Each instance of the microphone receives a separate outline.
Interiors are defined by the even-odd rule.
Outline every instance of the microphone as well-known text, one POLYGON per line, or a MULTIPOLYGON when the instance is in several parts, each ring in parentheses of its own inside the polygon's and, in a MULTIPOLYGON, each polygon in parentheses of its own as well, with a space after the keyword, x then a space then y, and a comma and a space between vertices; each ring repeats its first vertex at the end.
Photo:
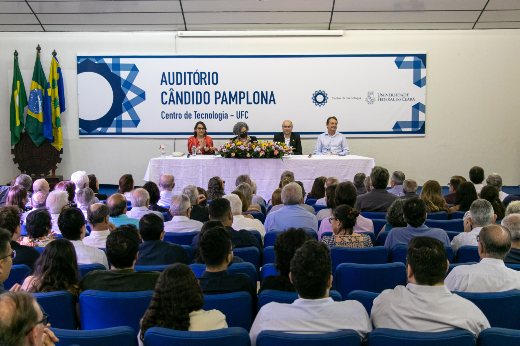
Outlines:
POLYGON ((312 153, 308 155, 308 158, 311 158, 313 154, 312 153))

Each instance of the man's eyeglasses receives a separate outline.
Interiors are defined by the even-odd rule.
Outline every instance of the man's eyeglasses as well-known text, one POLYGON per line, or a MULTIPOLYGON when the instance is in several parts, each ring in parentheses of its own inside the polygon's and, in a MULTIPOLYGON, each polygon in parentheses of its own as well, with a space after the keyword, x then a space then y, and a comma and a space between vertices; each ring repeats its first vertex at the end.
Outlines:
POLYGON ((477 244, 479 241, 479 235, 476 236, 477 244))
POLYGON ((12 250, 12 253, 0 258, 0 260, 5 259, 3 258, 11 257, 11 259, 14 259, 16 256, 16 251, 14 250, 12 250))
POLYGON ((27 333, 28 335, 31 331, 31 330, 39 324, 42 323, 44 327, 47 326, 49 319, 49 315, 44 313, 43 316, 42 320, 36 323, 27 333))

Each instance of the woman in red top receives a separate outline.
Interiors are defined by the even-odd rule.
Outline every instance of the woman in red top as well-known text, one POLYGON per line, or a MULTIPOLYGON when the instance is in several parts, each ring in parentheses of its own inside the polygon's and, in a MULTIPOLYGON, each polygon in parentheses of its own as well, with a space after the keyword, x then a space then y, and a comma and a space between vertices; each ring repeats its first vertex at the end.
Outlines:
POLYGON ((191 136, 188 140, 188 152, 191 153, 193 145, 195 145, 198 154, 206 155, 214 153, 212 139, 207 135, 206 126, 202 121, 198 121, 195 125, 194 130, 194 136, 191 136))

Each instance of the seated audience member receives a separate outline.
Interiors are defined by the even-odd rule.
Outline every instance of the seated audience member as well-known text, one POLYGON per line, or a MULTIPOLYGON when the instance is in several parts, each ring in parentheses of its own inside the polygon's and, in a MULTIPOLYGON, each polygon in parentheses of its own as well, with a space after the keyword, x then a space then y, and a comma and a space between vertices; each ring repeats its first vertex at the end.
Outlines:
POLYGON ((511 248, 504 260, 505 264, 506 263, 520 264, 520 214, 512 214, 505 217, 502 221, 501 225, 509 230, 511 234, 511 248))
POLYGON ((149 214, 154 214, 164 220, 164 216, 161 212, 155 211, 149 209, 150 201, 150 195, 146 190, 142 188, 132 190, 132 209, 126 213, 129 218, 139 219, 143 216, 149 214))
POLYGON ((75 187, 75 192, 76 192, 81 189, 83 189, 89 187, 89 180, 87 175, 85 171, 76 171, 71 175, 71 179, 70 180, 74 183, 75 187))
POLYGON ((99 191, 99 183, 97 178, 94 174, 90 174, 89 176, 88 174, 89 184, 89 188, 90 188, 94 191, 95 195, 95 199, 96 197, 98 201, 107 201, 105 200, 109 197, 105 194, 100 194, 99 191))
POLYGON ((324 197, 325 197, 325 185, 327 178, 323 176, 322 176, 315 179, 312 187, 310 192, 308 194, 307 198, 316 199, 320 199, 324 197))
POLYGON ((169 207, 171 198, 173 195, 173 190, 175 186, 175 180, 173 175, 167 174, 162 174, 159 181, 160 194, 160 198, 157 203, 157 205, 164 207, 169 207))
POLYGON ((266 206, 266 202, 265 201, 261 196, 257 195, 257 186, 255 182, 253 181, 251 181, 251 187, 253 195, 252 199, 252 203, 253 205, 256 204, 266 206))
POLYGON ((161 213, 165 212, 169 212, 169 209, 165 207, 160 206, 157 204, 160 198, 160 192, 158 186, 153 182, 148 182, 144 184, 142 188, 146 190, 148 193, 150 197, 149 207, 149 210, 156 211, 161 213))
POLYGON ((496 215, 494 215, 493 207, 488 201, 481 199, 477 199, 472 203, 469 212, 471 214, 464 219, 464 232, 454 237, 451 243, 454 252, 456 252, 460 247, 465 245, 476 246, 478 245, 477 236, 478 238, 480 232, 483 227, 491 225, 496 221, 496 215))
MULTIPOLYGON (((295 177, 293 172, 288 170, 287 170, 282 173, 280 178, 280 182, 284 180, 285 179, 287 179, 291 182, 295 181, 295 177)), ((282 188, 280 185, 279 188, 282 188)))
POLYGON ((442 196, 442 189, 440 185, 436 180, 430 180, 425 182, 422 188, 419 198, 425 202, 426 208, 427 213, 440 212, 442 211, 449 212, 448 207, 446 202, 442 196))
POLYGON ((477 193, 473 184, 469 182, 461 182, 457 188, 455 202, 454 206, 450 208, 450 212, 461 211, 465 211, 463 212, 469 211, 471 205, 474 201, 478 199, 477 193))
POLYGON ((247 218, 242 215, 242 203, 239 197, 233 194, 229 194, 222 197, 230 202, 231 211, 233 216, 233 222, 231 226, 233 229, 240 230, 255 230, 259 232, 263 236, 266 234, 265 229, 261 221, 256 219, 251 219, 247 218))
POLYGON ((62 212, 58 220, 58 224, 64 238, 70 241, 74 245, 76 252, 78 264, 89 264, 98 263, 104 265, 107 270, 109 268, 107 258, 103 251, 95 247, 86 245, 81 241, 85 238, 86 230, 86 223, 82 212, 76 208, 70 208, 62 212))
POLYGON ((405 175, 403 172, 399 171, 394 171, 390 179, 390 183, 391 189, 388 190, 388 192, 397 196, 400 197, 404 196, 403 185, 405 179, 405 175))
POLYGON ((495 224, 483 227, 478 236, 478 251, 481 259, 479 263, 471 265, 461 265, 454 268, 446 278, 446 285, 451 291, 470 292, 501 292, 515 289, 520 290, 520 272, 506 267, 504 263, 504 259, 510 251, 512 238, 510 231, 500 225, 495 224))
POLYGON ((107 256, 112 266, 112 270, 97 270, 90 272, 81 280, 79 284, 82 291, 89 290, 93 290, 115 292, 128 292, 154 290, 158 278, 161 273, 150 271, 135 271, 134 266, 138 258, 139 244, 139 236, 137 228, 133 225, 124 225, 117 228, 108 235, 106 248, 107 256))
POLYGON ((358 196, 364 194, 368 192, 364 184, 366 177, 365 173, 358 173, 354 176, 354 180, 353 182, 356 188, 356 191, 358 196))
POLYGON ((380 166, 375 166, 372 170, 370 177, 371 185, 371 190, 366 194, 362 195, 357 198, 356 209, 361 212, 387 212, 388 209, 392 202, 398 198, 397 196, 386 191, 389 179, 389 173, 387 169, 380 166))
POLYGON ((26 189, 22 186, 13 186, 9 191, 6 202, 6 206, 14 206, 18 208, 21 215, 29 210, 26 206, 29 200, 28 195, 26 189))
POLYGON ((256 204, 252 204, 252 196, 253 198, 252 190, 250 185, 246 183, 240 183, 236 188, 236 190, 241 192, 243 194, 247 204, 247 208, 245 212, 248 213, 261 213, 262 211, 260 205, 256 204))
POLYGON ((208 203, 207 194, 206 190, 202 189, 204 188, 197 187, 198 193, 201 200, 198 205, 205 207, 207 207, 208 203), (202 200, 202 196, 204 197, 202 200))
POLYGON ((164 227, 164 231, 167 232, 177 233, 184 232, 200 231, 203 224, 199 221, 190 219, 190 215, 192 207, 189 198, 185 195, 175 195, 171 197, 170 206, 170 214, 174 216, 170 222, 165 222, 164 227))
POLYGON ((24 174, 20 174, 14 181, 14 186, 21 186, 25 188, 27 192, 29 200, 32 196, 32 192, 30 191, 33 184, 32 178, 28 175, 24 174))
POLYGON ((98 248, 106 248, 106 239, 110 232, 108 231, 115 229, 115 227, 109 223, 109 208, 105 204, 99 203, 90 205, 87 211, 87 220, 90 226, 91 231, 89 236, 82 240, 84 244, 98 248))
POLYGON ((86 220, 87 218, 87 213, 88 209, 92 204, 96 203, 96 198, 93 190, 87 187, 88 188, 79 189, 76 193, 75 198, 77 206, 77 208, 81 210, 83 213, 85 217, 86 220))
POLYGON ((270 211, 269 212, 276 206, 279 205, 283 205, 282 201, 281 200, 281 196, 282 188, 278 188, 273 192, 271 200, 269 203, 272 207, 270 211))
MULTIPOLYGON (((345 182, 337 185, 335 193, 335 206, 337 207, 341 205, 349 205, 353 210, 356 203, 357 197, 356 189, 353 183, 349 182, 345 182)), ((374 232, 374 226, 372 220, 371 220, 360 215, 357 215, 356 223, 353 230, 355 233, 374 232)), ((326 217, 328 218, 323 219, 320 226, 318 234, 318 239, 321 239, 321 235, 326 232, 333 232, 332 225, 330 221, 330 217, 326 217)))
POLYGON ((466 182, 465 178, 461 176, 452 176, 448 185, 449 189, 449 193, 448 194, 443 196, 447 204, 454 205, 455 205, 456 196, 456 192, 459 186, 462 182, 466 182))
POLYGON ((44 247, 54 240, 50 233, 52 228, 51 217, 49 213, 46 209, 38 209, 28 215, 26 222, 26 230, 27 236, 23 238, 19 244, 32 247, 44 247))
MULTIPOLYGON (((515 201, 519 201, 520 199, 520 194, 511 194, 504 198, 503 202, 506 207, 512 202, 515 201)), ((520 185, 519 186, 520 188, 520 185)))
POLYGON ((49 328, 51 324, 48 324, 49 316, 43 313, 34 296, 22 291, 17 292, 9 292, 0 296, 0 345, 11 346, 31 345, 40 346, 54 346, 59 340, 49 328))
POLYGON ((223 181, 220 177, 216 176, 210 179, 208 183, 208 188, 207 192, 208 198, 210 201, 214 199, 221 198, 225 194, 224 189, 225 191, 225 181, 223 181))
POLYGON ((426 206, 424 200, 416 198, 414 199, 409 199, 404 203, 403 208, 404 221, 408 224, 406 227, 393 228, 389 233, 386 239, 384 246, 390 250, 396 245, 401 244, 408 244, 411 239, 420 236, 424 236, 437 239, 445 245, 450 245, 450 241, 448 235, 444 230, 437 228, 430 228, 425 225, 426 217, 426 206))
MULTIPOLYGON (((394 201, 389 208, 385 218, 390 226, 393 226, 387 231, 389 231, 393 228, 402 227, 406 227, 407 223, 404 221, 403 214, 403 207, 406 200, 401 198, 394 201)), ((386 231, 386 224, 381 230, 379 234, 386 231)))
MULTIPOLYGON (((20 245, 17 241, 20 237, 21 232, 20 217, 17 208, 12 206, 8 206, 6 207, 0 208, 0 228, 9 231, 10 235, 10 248, 16 252, 16 256, 12 259, 12 264, 16 265, 25 264, 32 268, 33 268, 36 261, 40 255, 38 251, 31 247, 20 245)), ((3 250, 0 247, 0 252, 3 250)))
MULTIPOLYGON (((311 206, 304 203, 300 204, 300 205, 312 214, 316 214, 315 209, 311 206)), ((303 184, 301 181, 293 181, 296 183, 301 187, 302 191, 302 196, 304 196, 304 202, 305 200, 307 195, 303 184)), ((280 197, 281 199, 281 196, 280 197)))
POLYGON ((406 200, 408 199, 420 197, 417 194, 418 186, 415 180, 411 179, 405 179, 403 183, 403 194, 405 195, 400 196, 400 199, 406 200))
MULTIPOLYGON (((328 177, 325 183, 325 190, 330 186, 339 184, 339 180, 337 178, 333 177, 328 177)), ((326 205, 326 201, 325 199, 326 193, 324 197, 319 199, 316 201, 315 205, 321 205, 325 206, 326 205)))
POLYGON ((39 192, 40 191, 47 195, 49 194, 50 188, 49 183, 44 179, 38 179, 34 181, 33 186, 33 193, 39 192))
MULTIPOLYGON (((203 294, 219 294, 244 291, 249 293, 252 298, 252 304, 253 310, 257 305, 257 288, 246 274, 229 274, 227 269, 233 257, 233 246, 230 232, 225 227, 218 227, 207 230, 200 240, 199 244, 199 252, 206 265, 206 269, 198 280, 203 294)), ((210 203, 210 207, 214 202, 224 200, 218 199, 210 203)))
POLYGON ((51 215, 51 220, 52 226, 51 231, 55 234, 62 234, 58 226, 58 219, 62 211, 68 208, 69 202, 67 192, 63 191, 55 190, 48 194, 46 201, 46 207, 51 215))
POLYGON ((132 196, 132 190, 133 192, 135 186, 133 178, 131 174, 125 174, 120 178, 119 183, 119 187, 117 193, 124 195, 127 200, 131 202, 132 196))
POLYGON ((305 242, 313 238, 302 229, 291 228, 279 234, 276 238, 274 245, 275 260, 274 265, 275 269, 281 274, 277 275, 270 275, 265 278, 262 283, 259 292, 268 289, 290 292, 295 292, 294 286, 289 277, 290 269, 290 263, 297 249, 301 247, 305 242))
POLYGON ((68 199, 68 207, 77 207, 77 205, 75 202, 75 191, 76 191, 74 182, 68 181, 61 181, 54 187, 54 191, 63 191, 67 193, 68 199))
POLYGON ((149 307, 140 322, 140 329, 138 341, 140 346, 144 346, 144 335, 149 328, 158 327, 182 331, 206 331, 227 328, 226 317, 223 313, 215 309, 207 311, 203 310, 204 298, 196 277, 191 268, 183 264, 174 264, 163 271, 159 278, 149 307))
POLYGON ((80 292, 78 282, 78 267, 75 249, 71 242, 65 239, 58 239, 47 245, 36 264, 34 274, 26 278, 23 283, 21 289, 31 293, 40 293, 62 291, 66 291, 72 294, 76 302, 78 301, 80 292))
POLYGON ((366 193, 370 192, 372 187, 371 186, 371 180, 370 175, 368 177, 367 175, 364 182, 365 190, 368 192, 366 193))
POLYGON ((291 304, 285 304, 273 302, 263 306, 256 317, 250 332, 252 346, 256 345, 257 336, 264 330, 273 331, 281 331, 289 333, 310 333, 314 334, 340 331, 348 329, 356 331, 362 341, 372 329, 368 314, 362 304, 354 300, 335 302, 329 296, 329 291, 332 285, 331 264, 330 252, 326 245, 309 239, 296 252, 290 263, 290 270, 289 277, 298 295, 298 299, 291 304))
POLYGON ((200 222, 204 222, 209 221, 209 215, 208 208, 203 206, 199 204, 205 197, 200 195, 196 186, 194 185, 188 185, 182 189, 182 194, 188 197, 191 205, 191 210, 189 218, 200 222))
POLYGON ((235 183, 235 187, 237 187, 242 183, 246 183, 250 185, 251 184, 251 180, 249 176, 250 175, 244 174, 237 176, 235 183))
POLYGON ((478 166, 475 166, 470 169, 469 174, 470 181, 474 184, 477 194, 479 194, 483 187, 483 182, 485 178, 484 169, 478 166))
POLYGON ((332 214, 333 209, 336 207, 335 202, 335 193, 337 186, 338 185, 331 185, 326 188, 326 195, 325 199, 327 208, 319 211, 316 216, 318 220, 319 221, 331 216, 332 214))
MULTIPOLYGON (((271 208, 270 212, 273 212, 278 210, 284 207, 284 205, 281 200, 281 192, 283 188, 282 189, 278 189, 274 191, 280 190, 279 194, 279 196, 277 192, 276 200, 276 204, 272 204, 272 208, 271 208)), ((313 215, 316 215, 316 211, 313 207, 302 202, 298 205, 300 206, 309 212, 313 215)), ((302 196, 306 195, 304 187, 302 182, 300 181, 294 181, 294 183, 296 183, 301 187, 302 191, 302 196)), ((283 186, 289 184, 288 180, 284 180, 283 186)), ((273 192, 273 196, 275 195, 273 192)))
POLYGON ((489 201, 493 207, 494 213, 497 217, 497 220, 502 220, 505 216, 505 212, 506 208, 502 202, 499 197, 499 191, 493 186, 489 185, 484 187, 483 187, 480 193, 480 198, 489 201))
POLYGON ((506 209, 505 216, 507 216, 511 214, 520 214, 520 201, 513 201, 508 205, 506 209))
MULTIPOLYGON (((193 238, 191 246, 194 250, 194 259, 193 263, 205 264, 204 260, 200 254, 198 246, 199 239, 203 237, 205 233, 210 229, 217 227, 223 227, 222 222, 218 221, 207 221, 203 226, 200 232, 197 236, 193 238)), ((232 262, 228 265, 232 265, 234 263, 240 263, 244 262, 240 257, 233 256, 232 262)))
POLYGON ((311 230, 318 231, 318 221, 315 215, 310 213, 299 204, 303 203, 302 189, 298 184, 293 182, 285 186, 282 190, 282 202, 284 203, 284 207, 274 212, 271 211, 268 215, 265 221, 264 226, 267 232, 275 230, 285 230, 292 227, 297 228, 302 228, 306 230, 311 230))
POLYGON ((474 303, 451 292, 445 283, 445 277, 449 264, 444 246, 439 240, 424 236, 419 236, 410 241, 407 253, 407 273, 408 283, 405 287, 400 285, 392 289, 385 290, 375 298, 371 312, 371 321, 375 328, 385 328, 421 332, 440 332, 459 329, 469 330, 476 337, 485 329, 490 328, 490 324, 484 314, 474 303))
POLYGON ((47 195, 40 191, 39 192, 33 193, 30 200, 30 206, 32 208, 21 215, 20 214, 21 222, 24 223, 28 215, 29 214, 34 211, 41 208, 45 208, 46 201, 47 195))
POLYGON ((242 203, 242 214, 247 218, 253 219, 255 218, 251 215, 246 213, 246 212, 248 208, 248 204, 243 193, 237 190, 234 190, 231 194, 237 195, 241 201, 242 203))
POLYGON ((325 243, 329 248, 335 246, 351 248, 359 248, 372 247, 373 245, 369 235, 362 233, 353 233, 353 229, 356 223, 356 218, 360 215, 359 212, 347 205, 341 205, 334 209, 332 217, 328 219, 332 226, 333 234, 332 236, 321 236, 321 242, 325 243))
POLYGON ((143 243, 139 245, 139 257, 136 262, 136 265, 165 265, 179 262, 180 263, 188 264, 188 258, 186 252, 182 246, 168 242, 163 241, 165 233, 164 230, 164 222, 157 215, 151 214, 147 214, 140 219, 139 226, 139 232, 143 241, 143 243))
POLYGON ((117 227, 128 224, 132 224, 138 227, 139 223, 138 219, 128 217, 126 213, 128 207, 127 202, 127 198, 123 195, 119 193, 115 193, 107 199, 106 204, 109 208, 109 222, 113 223, 117 227))
MULTIPOLYGON (((10 245, 12 236, 10 232, 6 229, 0 228, 0 296, 7 292, 4 288, 3 283, 8 279, 13 263, 14 258, 16 258, 16 250, 13 250, 10 245)), ((21 288, 20 284, 15 284, 9 291, 17 291, 21 288)), ((0 319, 2 315, 0 312, 0 319)), ((35 251, 37 250, 31 249, 35 251)), ((1 338, 1 332, 0 335, 1 338)))

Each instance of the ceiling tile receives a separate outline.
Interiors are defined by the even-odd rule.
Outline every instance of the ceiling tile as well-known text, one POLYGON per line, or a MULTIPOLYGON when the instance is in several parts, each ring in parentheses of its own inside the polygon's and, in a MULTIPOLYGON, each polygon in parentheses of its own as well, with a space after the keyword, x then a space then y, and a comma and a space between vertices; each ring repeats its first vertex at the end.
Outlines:
POLYGON ((334 11, 390 11, 431 10, 482 10, 486 4, 487 0, 361 0, 335 0, 334 11))
POLYGON ((28 5, 24 2, 16 1, 4 2, 0 1, 0 13, 14 13, 18 14, 25 13, 31 13, 32 15, 32 12, 28 5))
POLYGON ((249 0, 183 0, 182 5, 185 12, 205 12, 236 11, 318 11, 332 11, 333 0, 280 0, 276 1, 272 0, 267 1, 249 0))
POLYGON ((11 24, 39 24, 37 19, 36 18, 33 14, 0 14, 0 22, 2 25, 11 24))
POLYGON ((120 24, 124 25, 141 24, 184 24, 182 14, 178 13, 103 13, 101 14, 39 14, 38 17, 43 24, 92 24, 120 24))
POLYGON ((39 25, 5 25, 1 24, 0 27, 0 32, 32 32, 39 31, 39 32, 43 31, 42 27, 38 24, 39 25))
POLYGON ((520 9, 520 1, 518 0, 490 0, 487 6, 486 5, 486 10, 496 10, 515 9, 520 9))
POLYGON ((113 12, 117 13, 122 12, 181 12, 179 1, 81 1, 63 2, 59 1, 39 2, 30 1, 30 3, 33 10, 37 13, 100 13, 113 12))
POLYGON ((438 22, 475 22, 480 14, 480 11, 420 11, 398 12, 336 12, 335 10, 332 20, 333 23, 390 23, 395 22, 399 23, 438 22))
POLYGON ((486 10, 482 14, 479 20, 479 22, 490 22, 511 21, 520 21, 520 10, 509 10, 495 11, 491 11, 486 10))
POLYGON ((196 24, 188 25, 188 30, 192 31, 201 30, 209 31, 222 30, 328 30, 328 23, 310 23, 308 24, 196 24))
POLYGON ((221 13, 212 12, 208 13, 185 13, 186 25, 197 24, 237 23, 263 24, 276 23, 329 23, 330 19, 330 12, 219 12, 221 13))
POLYGON ((331 26, 331 30, 337 30, 341 29, 346 30, 436 30, 471 29, 474 23, 332 23, 331 26))
POLYGON ((520 22, 480 22, 480 21, 476 24, 475 29, 520 29, 520 22))
POLYGON ((184 25, 106 25, 100 24, 102 25, 44 25, 45 30, 49 32, 105 32, 128 31, 173 31, 184 30, 184 25))

